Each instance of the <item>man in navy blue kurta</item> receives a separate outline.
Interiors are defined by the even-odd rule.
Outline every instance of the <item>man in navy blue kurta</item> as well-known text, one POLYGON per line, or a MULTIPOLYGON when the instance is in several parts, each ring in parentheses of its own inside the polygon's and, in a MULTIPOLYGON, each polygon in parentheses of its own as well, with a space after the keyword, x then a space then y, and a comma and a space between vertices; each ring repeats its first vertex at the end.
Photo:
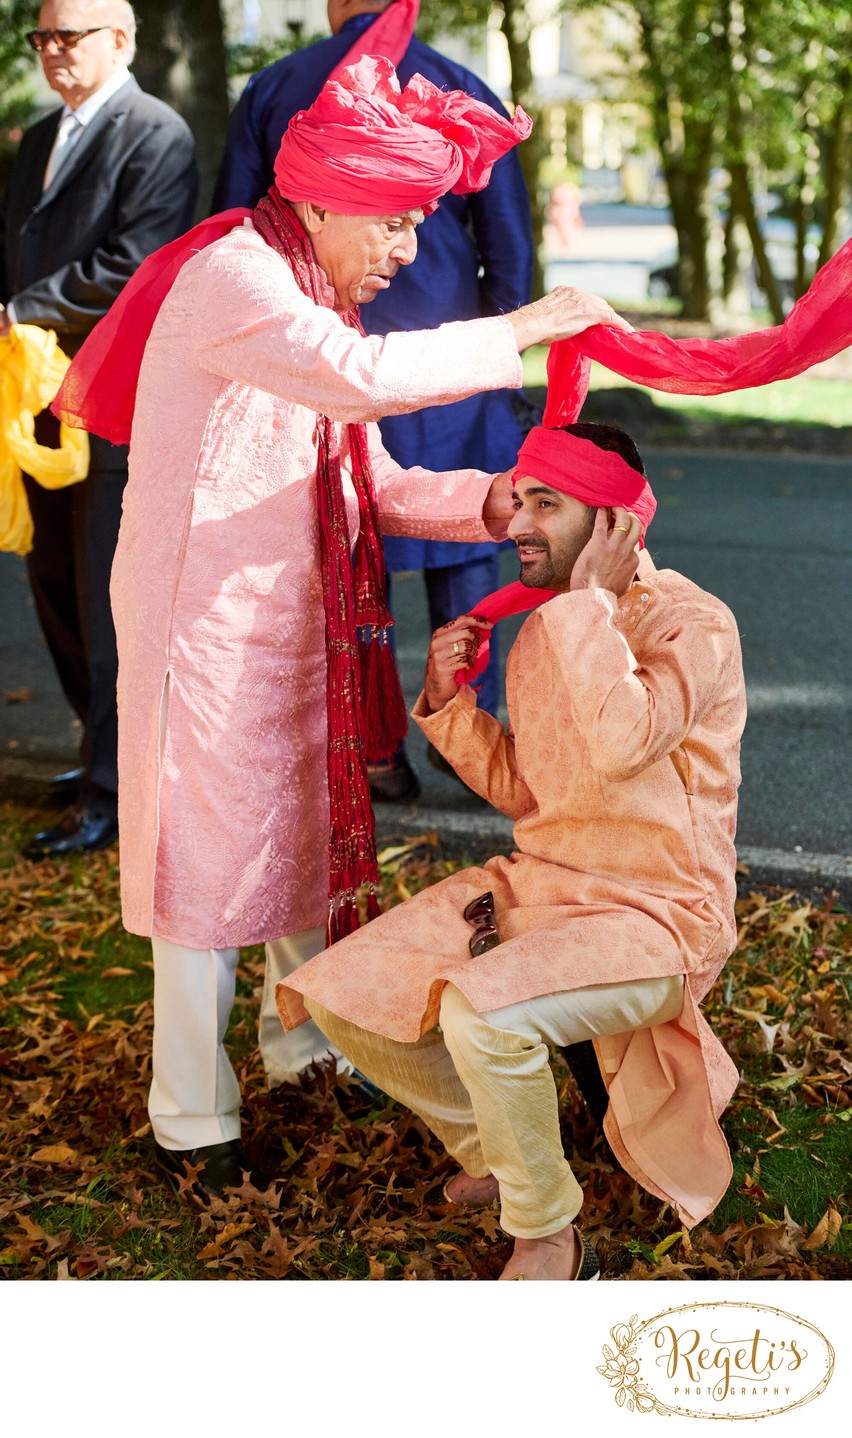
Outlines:
MULTIPOLYGON (((374 334, 430 328, 446 322, 511 311, 529 302, 533 254, 528 198, 516 150, 497 161, 488 187, 469 197, 446 194, 437 210, 418 227, 418 256, 414 265, 400 269, 390 290, 380 293, 361 315, 365 330, 374 334)), ((386 5, 374 0, 366 12, 351 16, 354 4, 330 0, 328 10, 333 36, 283 58, 251 77, 231 118, 213 209, 254 205, 269 188, 281 137, 293 115, 314 102, 327 76, 386 5)), ((405 467, 420 465, 437 470, 472 466, 497 473, 513 464, 523 437, 513 406, 513 391, 499 391, 381 421, 382 440, 393 457, 405 467)), ((471 609, 479 599, 499 586, 499 555, 495 546, 390 538, 385 541, 388 570, 424 569, 432 629, 471 609)), ((403 87, 416 72, 443 89, 461 89, 503 113, 505 107, 473 73, 413 38, 396 69, 403 87)), ((499 669, 492 639, 492 660, 483 682, 479 706, 495 711, 499 693, 499 669)))

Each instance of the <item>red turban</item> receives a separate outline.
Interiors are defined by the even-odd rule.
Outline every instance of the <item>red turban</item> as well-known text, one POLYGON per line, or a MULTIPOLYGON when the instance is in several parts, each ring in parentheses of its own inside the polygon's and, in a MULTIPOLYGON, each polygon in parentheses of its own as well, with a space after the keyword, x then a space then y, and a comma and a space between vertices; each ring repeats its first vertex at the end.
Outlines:
POLYGON ((384 57, 366 56, 326 83, 313 105, 293 117, 284 135, 275 165, 276 188, 290 201, 309 201, 338 213, 366 215, 405 212, 418 208, 430 213, 447 191, 464 194, 485 188, 495 162, 531 132, 532 121, 519 106, 511 120, 461 91, 444 92, 417 74, 402 91, 392 64, 384 57))

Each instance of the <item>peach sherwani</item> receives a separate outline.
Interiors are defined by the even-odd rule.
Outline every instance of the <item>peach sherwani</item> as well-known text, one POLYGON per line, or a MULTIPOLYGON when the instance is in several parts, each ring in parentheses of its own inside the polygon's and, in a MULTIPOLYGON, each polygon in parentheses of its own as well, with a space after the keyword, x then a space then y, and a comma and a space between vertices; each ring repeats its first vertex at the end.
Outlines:
POLYGON ((504 316, 444 326, 432 332, 363 338, 332 310, 333 291, 319 307, 299 291, 289 266, 247 224, 187 261, 159 312, 144 355, 132 434, 129 483, 111 582, 119 652, 119 749, 122 900, 126 927, 192 948, 227 948, 279 938, 325 922, 327 896, 326 676, 315 488, 317 413, 337 421, 350 533, 357 536, 357 503, 350 476, 345 424, 367 421, 381 528, 387 533, 469 542, 490 539, 480 516, 492 476, 469 470, 440 475, 396 466, 382 446, 375 420, 487 389, 520 385, 522 374, 512 326, 504 316))
POLYGON ((736 622, 726 606, 674 571, 657 571, 645 553, 637 580, 621 600, 601 589, 558 596, 529 615, 509 656, 506 681, 511 733, 476 705, 474 693, 465 686, 439 714, 427 715, 421 698, 414 712, 417 722, 466 783, 515 820, 516 853, 449 877, 310 961, 277 992, 283 1020, 292 1027, 306 1017, 302 994, 362 1028, 410 1043, 436 1024, 443 986, 452 982, 481 1014, 533 997, 587 986, 679 974, 686 976, 684 1008, 676 1021, 595 1041, 611 1102, 604 1129, 623 1166, 655 1194, 676 1204, 684 1223, 693 1224, 713 1209, 729 1182, 731 1159, 717 1120, 737 1083, 736 1070, 697 1007, 735 945, 735 818, 745 694, 736 622), (501 946, 471 959, 463 911, 470 898, 493 891, 501 946))

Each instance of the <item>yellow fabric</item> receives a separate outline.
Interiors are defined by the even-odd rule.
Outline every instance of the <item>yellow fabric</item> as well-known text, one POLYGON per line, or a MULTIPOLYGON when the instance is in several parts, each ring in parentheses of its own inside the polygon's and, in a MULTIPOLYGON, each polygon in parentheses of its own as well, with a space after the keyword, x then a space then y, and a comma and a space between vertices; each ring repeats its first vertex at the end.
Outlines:
POLYGON ((33 325, 15 325, 0 340, 0 550, 26 554, 32 549, 33 526, 22 478, 22 469, 47 489, 57 489, 85 479, 89 465, 89 441, 85 432, 60 425, 60 447, 56 449, 39 445, 34 438, 34 418, 53 401, 71 361, 59 347, 55 333, 33 325))

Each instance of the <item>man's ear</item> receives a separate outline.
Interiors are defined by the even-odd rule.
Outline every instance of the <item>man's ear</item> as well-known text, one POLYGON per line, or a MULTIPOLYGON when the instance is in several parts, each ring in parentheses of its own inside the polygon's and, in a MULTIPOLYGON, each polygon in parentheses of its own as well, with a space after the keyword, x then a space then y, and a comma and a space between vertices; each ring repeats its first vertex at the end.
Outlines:
POLYGON ((328 211, 312 202, 307 201, 297 205, 297 211, 302 222, 308 233, 317 234, 324 228, 328 211))

